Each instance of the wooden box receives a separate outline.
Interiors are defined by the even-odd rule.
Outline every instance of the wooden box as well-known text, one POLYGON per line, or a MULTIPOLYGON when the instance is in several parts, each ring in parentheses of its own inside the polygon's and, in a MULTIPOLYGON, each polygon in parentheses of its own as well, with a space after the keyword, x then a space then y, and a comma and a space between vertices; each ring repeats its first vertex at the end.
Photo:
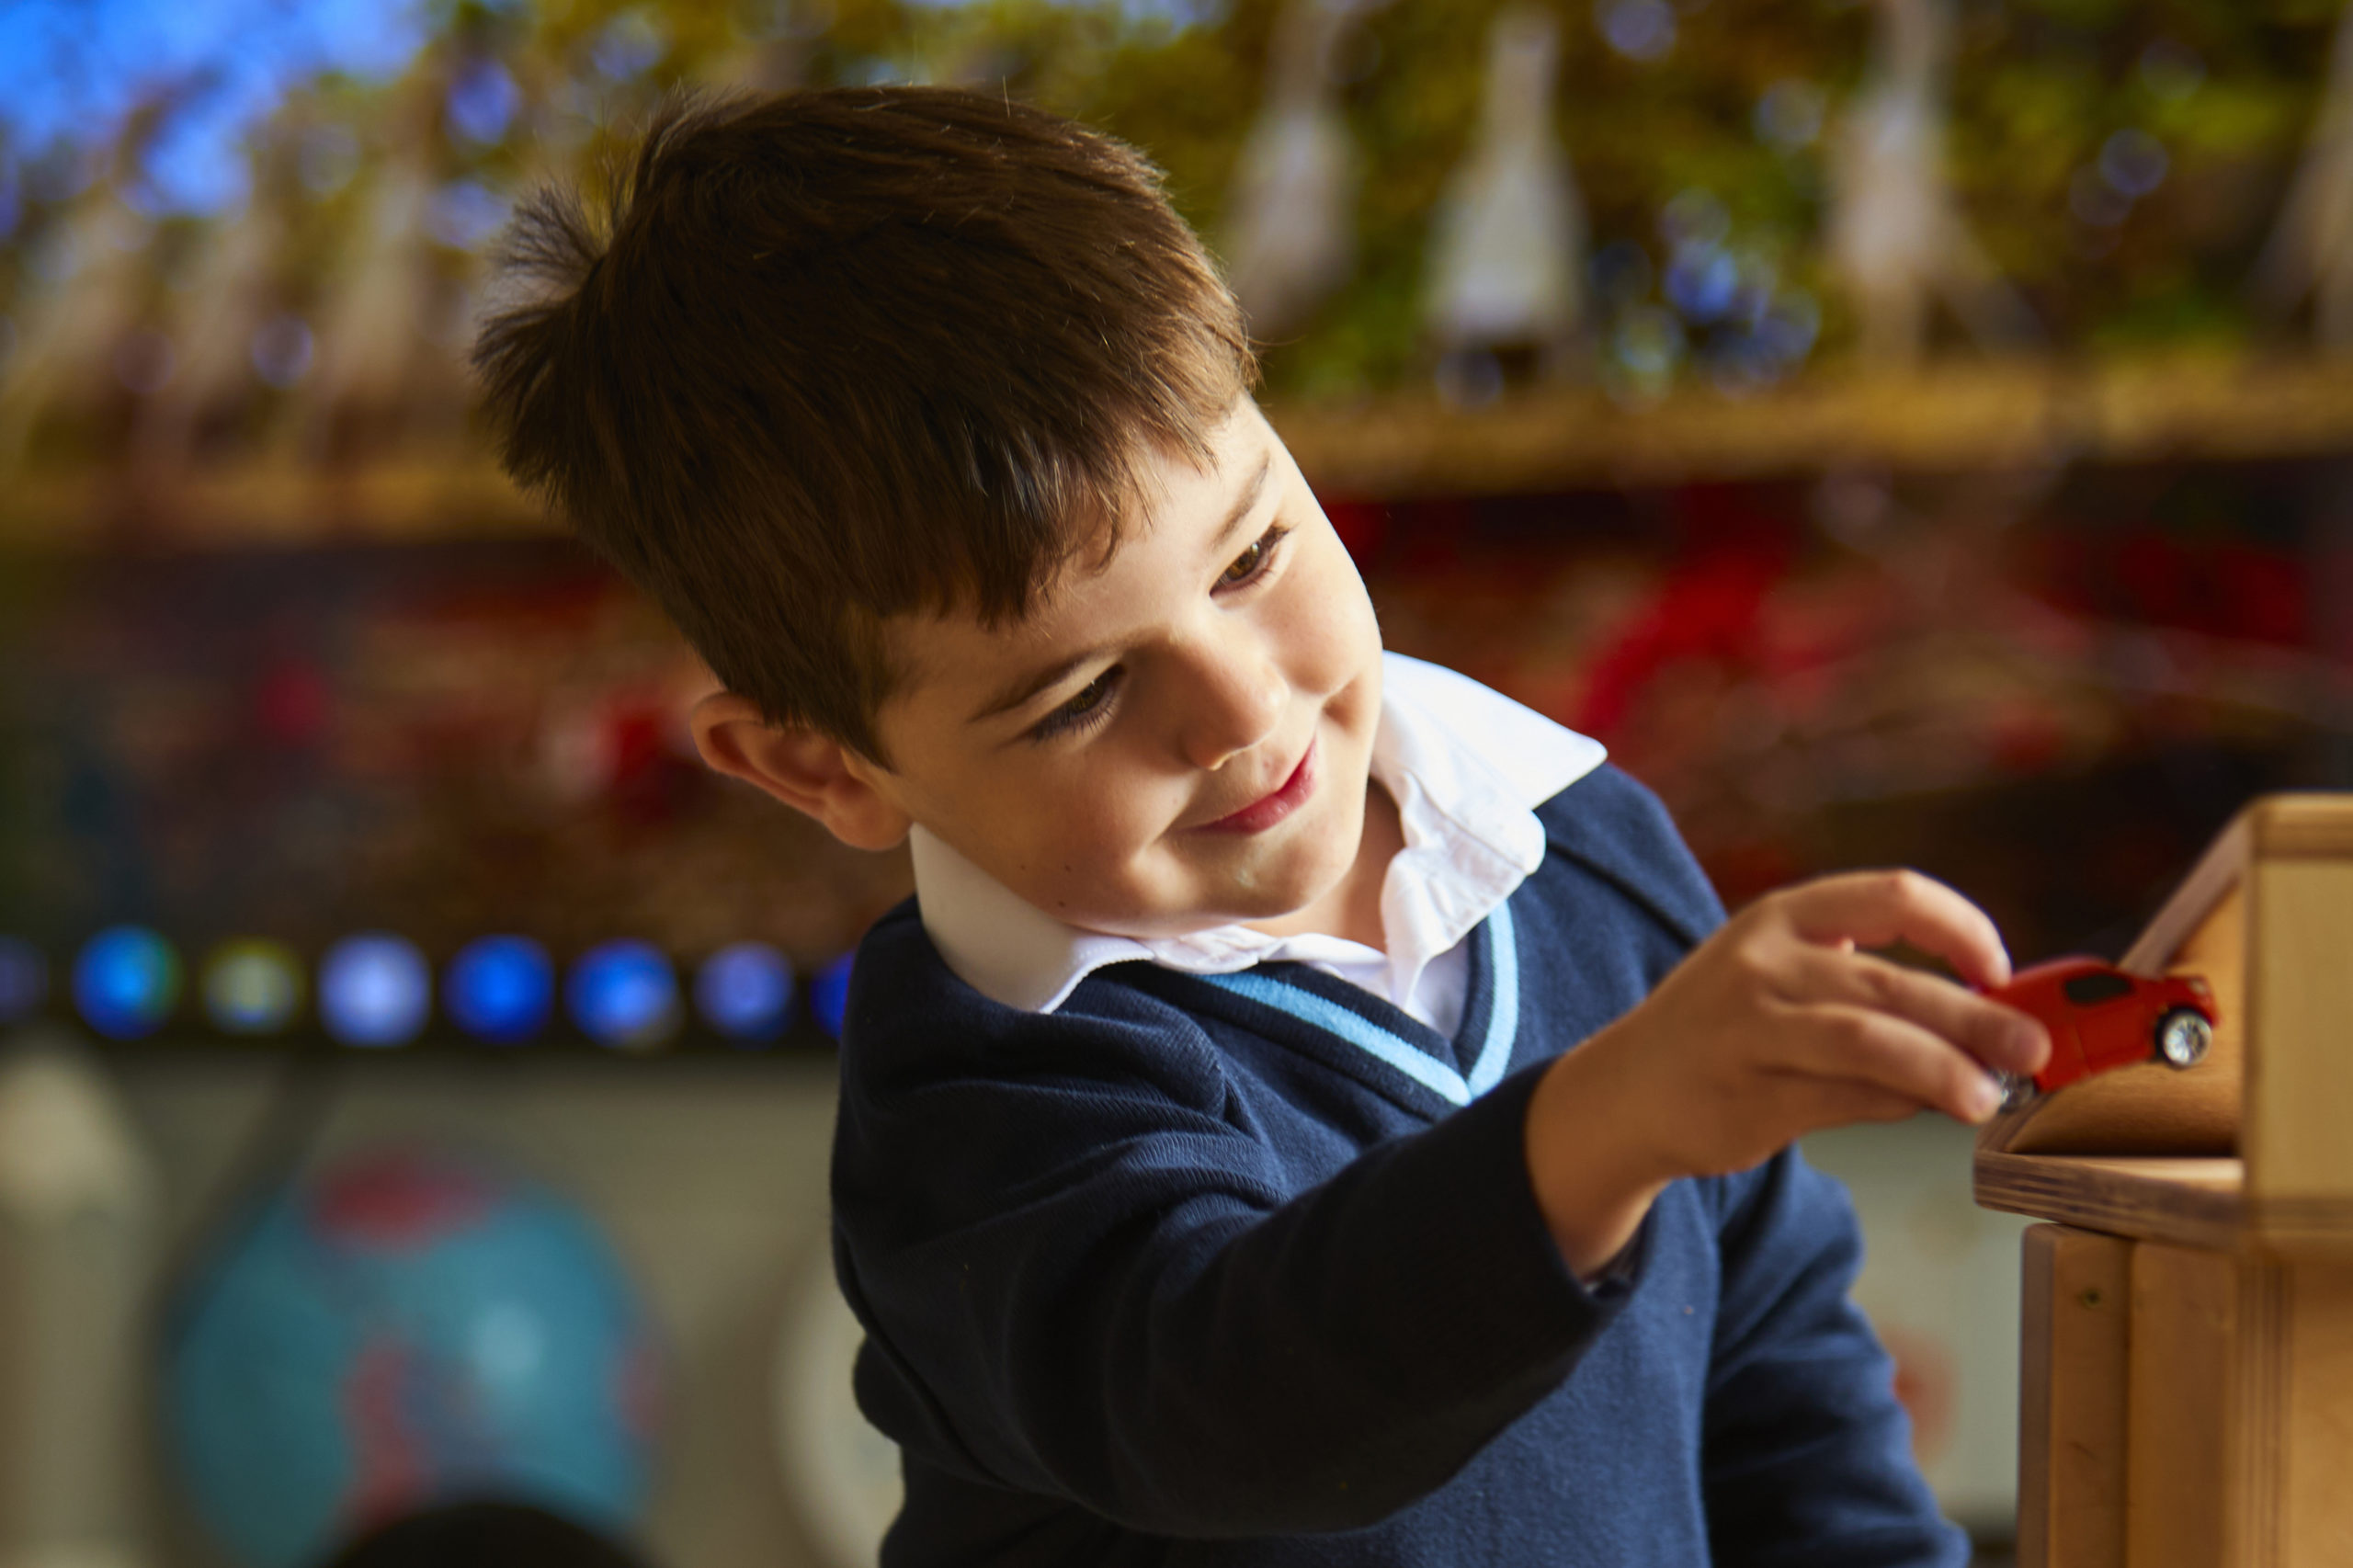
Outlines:
POLYGON ((2353 1564, 2353 794, 2268 796, 2246 809, 2215 842, 2121 962, 2131 972, 2199 971, 2213 987, 2221 1017, 2207 1058, 2185 1072, 2152 1062, 2078 1084, 2004 1116, 1983 1130, 1973 1165, 1978 1202, 2057 1222, 2027 1233, 2022 1338, 2019 1552, 2020 1568, 2249 1568, 2275 1564, 2353 1564))

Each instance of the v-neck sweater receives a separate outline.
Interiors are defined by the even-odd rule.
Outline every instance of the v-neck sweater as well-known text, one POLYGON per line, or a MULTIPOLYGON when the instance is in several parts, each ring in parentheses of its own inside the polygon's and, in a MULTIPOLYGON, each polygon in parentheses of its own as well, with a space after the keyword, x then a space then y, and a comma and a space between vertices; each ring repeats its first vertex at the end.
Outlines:
POLYGON ((1967 1553, 1916 1473, 1887 1357, 1847 1297, 1860 1243, 1844 1191, 1788 1151, 1748 1173, 1672 1184, 1651 1208, 1622 1275, 1589 1290, 1563 1266, 1528 1184, 1523 1138, 1528 1100, 1546 1063, 1632 1006, 1722 915, 1714 895, 1653 797, 1606 765, 1541 806, 1546 858, 1473 936, 1465 1014, 1451 1038, 1348 982, 1292 962, 1204 976, 1130 961, 1092 971, 1051 1014, 984 998, 943 962, 910 903, 881 921, 859 949, 848 996, 833 1179, 837 1275, 868 1335, 855 1375, 860 1408, 904 1449, 907 1501, 882 1550, 885 1568, 961 1565, 1653 1564, 1960 1565, 1967 1553))

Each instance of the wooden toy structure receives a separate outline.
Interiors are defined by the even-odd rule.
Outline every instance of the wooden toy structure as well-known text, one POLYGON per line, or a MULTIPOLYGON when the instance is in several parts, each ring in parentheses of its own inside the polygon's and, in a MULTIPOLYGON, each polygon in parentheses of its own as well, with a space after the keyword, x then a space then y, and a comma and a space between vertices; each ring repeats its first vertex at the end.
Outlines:
POLYGON ((2150 1062, 2077 1084, 2006 1114, 1982 1131, 1973 1167, 1979 1203, 2047 1220, 2025 1233, 2018 1562, 2021 1568, 2241 1568, 2353 1563, 2353 794, 2267 796, 2245 809, 2214 843, 2120 962, 2132 973, 2202 972, 2222 1013, 2208 1057, 2186 1072, 2150 1062))

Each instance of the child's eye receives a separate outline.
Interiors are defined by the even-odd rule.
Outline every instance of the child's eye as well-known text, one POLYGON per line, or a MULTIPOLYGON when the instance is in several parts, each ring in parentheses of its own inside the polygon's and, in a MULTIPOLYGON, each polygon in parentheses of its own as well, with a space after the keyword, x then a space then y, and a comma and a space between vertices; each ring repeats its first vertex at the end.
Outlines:
POLYGON ((1042 742, 1091 729, 1108 715, 1112 697, 1123 674, 1121 666, 1114 665, 1051 712, 1029 732, 1032 741, 1042 742))
POLYGON ((1247 584, 1264 572, 1278 553, 1280 545, 1290 529, 1279 524, 1269 528, 1230 564, 1220 576, 1219 587, 1233 587, 1247 584))

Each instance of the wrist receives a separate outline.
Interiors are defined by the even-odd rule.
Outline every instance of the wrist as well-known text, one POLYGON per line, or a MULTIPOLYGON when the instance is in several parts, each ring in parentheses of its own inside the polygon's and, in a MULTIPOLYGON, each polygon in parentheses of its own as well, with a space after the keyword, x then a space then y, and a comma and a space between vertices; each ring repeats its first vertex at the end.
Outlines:
POLYGON ((1627 1248, 1654 1200, 1673 1176, 1643 1137, 1624 1086, 1613 1081, 1611 1054, 1600 1037, 1554 1061, 1530 1096, 1524 1133, 1528 1174, 1534 1195, 1566 1266, 1582 1279, 1594 1278, 1627 1248))

